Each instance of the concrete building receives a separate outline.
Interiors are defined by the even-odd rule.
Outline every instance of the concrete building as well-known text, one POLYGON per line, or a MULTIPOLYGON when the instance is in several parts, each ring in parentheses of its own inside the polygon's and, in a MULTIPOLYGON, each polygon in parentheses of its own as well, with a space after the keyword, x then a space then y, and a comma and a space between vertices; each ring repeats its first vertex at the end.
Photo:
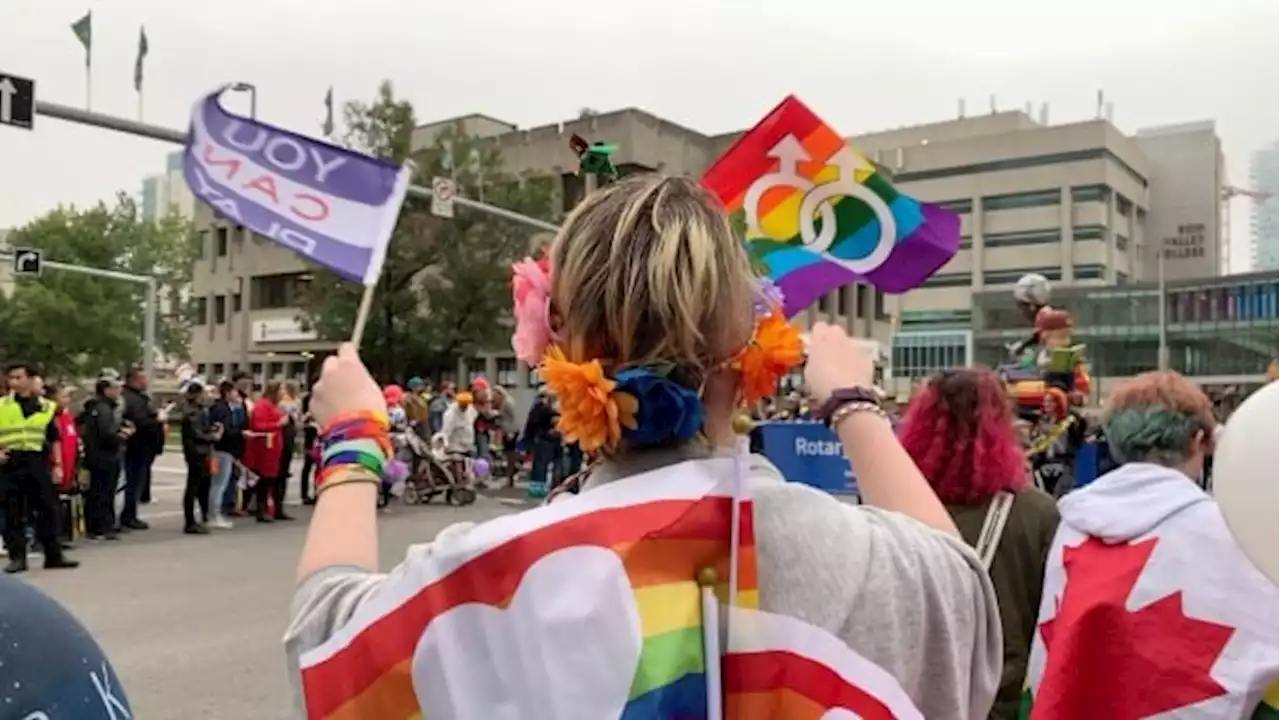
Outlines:
MULTIPOLYGON (((196 226, 202 229, 204 255, 196 262, 193 294, 200 323, 193 334, 192 359, 200 372, 215 377, 246 367, 261 379, 276 376, 305 377, 309 363, 334 348, 334 343, 322 341, 302 324, 298 300, 300 287, 310 279, 309 267, 294 253, 214 217, 208 207, 196 207, 196 226)), ((575 207, 585 193, 584 180, 573 173, 577 162, 567 143, 571 134, 606 139, 620 148, 614 159, 622 174, 652 170, 698 176, 735 137, 707 136, 636 109, 627 109, 524 130, 484 115, 470 115, 420 126, 413 135, 416 148, 432 146, 442 129, 460 125, 463 132, 497 144, 507 170, 514 173, 535 172, 551 177, 562 209, 575 207)), ((867 286, 848 286, 820 300, 800 321, 803 326, 819 318, 844 323, 849 330, 886 348, 891 331, 884 296, 867 286)), ((539 381, 529 369, 520 365, 506 347, 460 359, 457 378, 463 381, 480 374, 514 390, 517 397, 526 401, 539 381)))
MULTIPOLYGON (((1150 185, 1148 235, 1162 248, 1166 280, 1214 277, 1225 273, 1229 242, 1223 231, 1223 194, 1226 183, 1224 158, 1213 120, 1138 130, 1134 139, 1146 158, 1150 185)), ((1144 257, 1148 277, 1154 277, 1156 256, 1144 257)))
POLYGON ((156 220, 173 211, 188 219, 195 219, 195 198, 185 181, 182 163, 182 150, 167 154, 165 172, 144 178, 141 191, 140 204, 141 216, 146 219, 156 220))
POLYGON ((1143 276, 1149 199, 1147 159, 1135 143, 1104 119, 1050 126, 1017 110, 851 137, 868 156, 890 169, 896 186, 916 198, 945 206, 961 214, 961 251, 921 288, 891 299, 888 309, 898 328, 893 337, 890 392, 905 397, 914 380, 940 370, 973 362, 973 294, 993 289, 1007 295, 1021 275, 1038 272, 1059 287, 1095 287, 1127 283, 1143 276))
POLYGON ((1266 198, 1254 199, 1252 207, 1250 229, 1250 266, 1252 270, 1275 270, 1280 268, 1280 144, 1273 142, 1270 146, 1256 151, 1251 155, 1250 172, 1250 189, 1266 194, 1266 198))

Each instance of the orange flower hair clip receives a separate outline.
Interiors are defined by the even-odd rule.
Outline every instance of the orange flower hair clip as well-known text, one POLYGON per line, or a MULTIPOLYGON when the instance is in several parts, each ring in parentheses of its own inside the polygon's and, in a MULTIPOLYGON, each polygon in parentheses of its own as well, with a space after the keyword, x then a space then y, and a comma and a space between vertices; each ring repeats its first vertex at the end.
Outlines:
MULTIPOLYGON (((547 345, 539 363, 539 374, 560 402, 560 418, 557 425, 568 442, 577 442, 584 452, 616 448, 624 440, 638 447, 674 440, 681 441, 694 437, 702 426, 704 410, 699 392, 674 381, 670 375, 675 366, 669 363, 624 368, 609 376, 599 358, 579 363, 570 361, 558 345, 547 345)), ((781 293, 765 279, 756 300, 757 322, 750 342, 729 364, 740 373, 745 400, 751 404, 774 393, 779 380, 804 360, 804 348, 800 333, 783 315, 781 293)))
POLYGON ((786 319, 779 304, 767 314, 758 319, 752 339, 735 360, 734 367, 741 373, 741 383, 745 402, 749 405, 774 394, 779 380, 804 361, 804 346, 800 332, 786 319))

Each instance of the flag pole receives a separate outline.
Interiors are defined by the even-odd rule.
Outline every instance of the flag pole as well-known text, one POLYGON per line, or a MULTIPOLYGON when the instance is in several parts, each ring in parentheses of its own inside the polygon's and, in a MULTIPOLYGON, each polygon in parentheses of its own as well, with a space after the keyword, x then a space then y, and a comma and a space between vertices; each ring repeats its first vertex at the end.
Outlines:
POLYGON ((354 346, 359 349, 368 318, 371 311, 373 298, 377 283, 373 283, 365 286, 356 317, 351 341, 354 346))

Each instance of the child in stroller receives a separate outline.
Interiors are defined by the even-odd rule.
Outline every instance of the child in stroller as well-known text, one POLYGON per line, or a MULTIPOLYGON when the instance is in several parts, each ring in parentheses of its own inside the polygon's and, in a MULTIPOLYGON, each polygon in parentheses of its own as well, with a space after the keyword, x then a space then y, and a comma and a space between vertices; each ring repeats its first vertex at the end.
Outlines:
POLYGON ((450 455, 444 451, 443 436, 436 434, 428 445, 415 431, 403 434, 397 445, 397 459, 408 467, 402 497, 405 503, 411 505, 428 502, 438 495, 443 495, 447 504, 462 506, 475 502, 476 494, 469 481, 468 465, 457 466, 450 455))

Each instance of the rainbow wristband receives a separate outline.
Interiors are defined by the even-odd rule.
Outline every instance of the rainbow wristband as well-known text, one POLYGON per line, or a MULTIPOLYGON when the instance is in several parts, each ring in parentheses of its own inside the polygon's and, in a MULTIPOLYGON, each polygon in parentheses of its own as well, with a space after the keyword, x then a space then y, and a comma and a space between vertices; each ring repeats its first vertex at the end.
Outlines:
POLYGON ((388 433, 390 425, 389 419, 385 413, 363 411, 342 414, 330 421, 320 435, 320 464, 316 477, 317 489, 341 470, 357 467, 366 469, 379 478, 383 477, 386 464, 393 452, 388 433))

